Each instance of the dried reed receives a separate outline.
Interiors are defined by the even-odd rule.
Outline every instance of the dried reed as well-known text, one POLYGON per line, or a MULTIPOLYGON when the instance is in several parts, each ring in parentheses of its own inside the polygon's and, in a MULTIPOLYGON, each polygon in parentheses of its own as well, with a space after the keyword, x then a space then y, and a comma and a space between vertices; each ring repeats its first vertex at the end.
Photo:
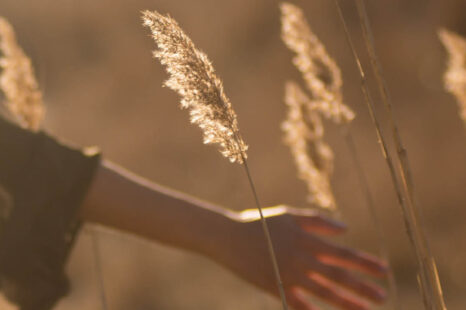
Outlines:
POLYGON ((310 104, 310 108, 320 111, 325 117, 331 119, 337 123, 347 123, 354 119, 355 116, 353 111, 343 103, 341 90, 342 82, 341 73, 335 62, 328 54, 324 46, 310 28, 301 9, 296 6, 289 3, 282 3, 280 7, 282 14, 282 39, 290 50, 294 51, 296 55, 293 60, 294 64, 301 73, 311 96, 310 104))
POLYGON ((286 134, 285 141, 291 149, 298 171, 298 175, 306 184, 309 193, 308 200, 323 209, 337 212, 336 203, 331 189, 330 178, 333 166, 333 155, 331 149, 323 140, 323 128, 321 121, 320 114, 337 123, 349 123, 354 117, 354 112, 343 103, 341 90, 342 82, 341 73, 335 62, 329 55, 324 46, 310 28, 301 9, 291 3, 282 3, 280 7, 281 13, 281 37, 288 48, 296 53, 293 62, 302 75, 309 92, 310 98, 294 83, 287 83, 285 101, 289 108, 288 116, 282 127, 286 134))
MULTIPOLYGON (((374 200, 365 174, 359 159, 349 125, 350 121, 355 117, 354 113, 343 103, 341 71, 336 63, 327 52, 324 46, 310 28, 301 9, 293 5, 285 3, 281 5, 282 13, 282 37, 288 47, 299 55, 293 60, 295 64, 302 73, 310 91, 324 100, 336 98, 337 100, 327 102, 325 106, 335 106, 344 107, 336 110, 342 112, 343 117, 333 117, 334 121, 344 125, 340 128, 345 139, 362 188, 370 216, 374 224, 379 242, 379 254, 388 264, 388 279, 390 290, 395 306, 399 305, 396 282, 389 258, 386 239, 381 227, 374 200), (330 77, 326 79, 317 73, 326 71, 330 77), (321 64, 319 66, 312 64, 321 64)), ((299 170, 299 174, 302 174, 301 170, 312 169, 295 149, 299 149, 299 141, 287 138, 299 170)), ((308 178, 308 187, 314 182, 323 182, 316 178, 308 178)), ((294 131, 301 131, 299 123, 295 125, 289 123, 288 127, 295 126, 294 131)), ((337 1, 335 1, 341 18, 343 15, 337 1)), ((326 116, 333 115, 325 110, 322 111, 326 116)), ((342 18, 345 30, 347 31, 346 24, 342 18)), ((312 188, 320 188, 317 184, 312 188)), ((320 187, 325 187, 325 182, 320 187)))
POLYGON ((311 202, 324 209, 335 210, 336 206, 330 183, 330 176, 333 170, 333 153, 331 149, 324 141, 324 130, 320 114, 316 111, 308 108, 310 100, 299 86, 293 82, 287 82, 285 90, 285 101, 288 107, 287 119, 283 122, 282 127, 285 133, 285 141, 290 148, 298 170, 298 176, 306 183, 309 195, 307 199, 311 202))
POLYGON ((20 125, 34 131, 38 130, 43 118, 45 109, 43 104, 42 95, 35 77, 31 61, 25 54, 17 42, 13 28, 6 19, 0 17, 0 51, 3 55, 0 59, 0 67, 2 70, 0 74, 0 87, 4 94, 7 100, 6 105, 10 113, 19 121, 20 125))
POLYGON ((225 95, 222 82, 217 76, 211 63, 205 54, 197 49, 187 35, 181 30, 176 21, 168 16, 164 16, 156 12, 144 11, 143 15, 144 25, 151 29, 152 35, 158 46, 158 50, 153 53, 166 68, 170 76, 165 85, 178 93, 182 98, 180 107, 190 109, 191 122, 198 125, 203 131, 205 144, 218 143, 222 154, 233 162, 242 163, 243 159, 247 157, 246 153, 247 147, 240 136, 236 116, 229 100, 225 95))
POLYGON ((445 29, 439 29, 438 34, 449 55, 448 66, 444 76, 444 83, 446 90, 447 90, 456 97, 458 103, 460 116, 466 127, 466 38, 445 29))
POLYGON ((388 165, 393 182, 396 189, 399 202, 402 209, 408 235, 413 246, 420 266, 419 278, 418 278, 421 291, 424 300, 424 304, 427 309, 436 309, 441 310, 446 309, 443 298, 442 291, 435 262, 431 254, 425 234, 421 225, 420 211, 415 200, 414 187, 406 149, 404 148, 394 116, 389 92, 382 73, 382 69, 375 50, 371 29, 365 6, 364 0, 355 0, 365 43, 376 80, 389 121, 396 148, 396 153, 398 161, 398 166, 406 198, 402 197, 402 190, 397 178, 393 162, 390 157, 382 134, 380 130, 380 123, 374 111, 373 104, 370 97, 365 75, 355 49, 348 32, 346 31, 349 42, 361 76, 363 92, 366 98, 366 103, 374 123, 382 147, 382 151, 388 165))
POLYGON ((191 122, 196 124, 203 130, 204 138, 204 143, 218 143, 221 149, 221 153, 231 161, 243 164, 250 184, 259 213, 271 260, 279 292, 284 310, 288 309, 286 298, 275 254, 266 220, 264 216, 246 160, 246 153, 247 147, 241 137, 238 127, 236 116, 229 101, 224 93, 222 82, 216 75, 212 65, 207 56, 196 48, 190 39, 173 19, 168 16, 163 16, 157 12, 144 11, 143 16, 143 25, 150 28, 158 49, 153 53, 166 68, 170 76, 165 85, 176 91, 182 97, 181 102, 182 108, 190 108, 191 122))
MULTIPOLYGON (((347 143, 351 152, 354 164, 357 168, 358 176, 365 192, 366 201, 371 216, 375 224, 376 230, 380 244, 379 249, 380 255, 385 259, 388 264, 388 281, 390 292, 395 309, 401 309, 401 304, 399 299, 398 290, 394 273, 393 268, 390 262, 386 238, 380 224, 381 222, 376 211, 375 202, 369 187, 368 182, 357 155, 352 135, 348 134, 346 137, 347 143)), ((401 188, 396 177, 396 174, 392 159, 388 151, 387 145, 383 136, 378 118, 376 117, 373 103, 366 80, 365 74, 360 62, 353 43, 340 5, 338 0, 334 0, 341 23, 342 23, 347 41, 357 65, 361 80, 361 89, 372 121, 376 130, 378 141, 385 159, 387 163, 397 196, 398 201, 400 205, 404 204, 401 188)))

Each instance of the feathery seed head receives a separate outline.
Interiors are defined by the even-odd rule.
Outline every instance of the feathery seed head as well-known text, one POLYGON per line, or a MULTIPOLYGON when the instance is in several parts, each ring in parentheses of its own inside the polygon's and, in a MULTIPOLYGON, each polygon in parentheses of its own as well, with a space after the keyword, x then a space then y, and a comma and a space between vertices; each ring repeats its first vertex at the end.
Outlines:
POLYGON ((289 145, 298 170, 298 175, 306 184, 309 194, 308 198, 310 202, 318 205, 319 207, 332 210, 336 208, 335 200, 331 189, 330 176, 333 170, 333 153, 329 146, 323 141, 324 131, 320 114, 316 111, 309 108, 309 99, 301 88, 295 82, 287 82, 285 90, 285 101, 288 107, 287 119, 282 123, 282 128, 285 133, 285 142, 289 145))
POLYGON ((289 3, 282 3, 280 7, 282 15, 281 19, 282 25, 282 39, 288 48, 297 54, 292 61, 302 74, 311 95, 310 108, 321 112, 326 118, 330 118, 337 123, 343 122, 347 123, 353 120, 355 116, 353 111, 343 103, 341 87, 342 87, 342 79, 340 70, 335 62, 329 55, 323 45, 311 30, 307 22, 301 9, 294 5, 289 3))
POLYGON ((7 100, 6 105, 8 109, 19 121, 22 126, 35 131, 39 129, 45 111, 42 99, 42 95, 35 77, 31 61, 25 54, 18 44, 12 27, 4 18, 0 17, 0 50, 1 54, 0 61, 0 87, 4 94, 7 100))
POLYGON ((181 107, 190 110, 191 122, 198 125, 203 131, 204 144, 211 144, 215 143, 220 145, 220 152, 232 162, 242 163, 247 156, 247 147, 240 135, 236 115, 229 100, 225 95, 222 82, 217 76, 211 63, 205 54, 197 49, 189 38, 171 17, 162 15, 157 12, 143 11, 143 24, 150 29, 158 48, 153 54, 165 67, 170 77, 164 84, 181 95, 181 107))
POLYGON ((447 50, 449 55, 448 66, 444 76, 444 84, 446 89, 456 97, 459 107, 460 116, 466 125, 466 38, 445 29, 440 29, 438 33, 441 40, 447 50))

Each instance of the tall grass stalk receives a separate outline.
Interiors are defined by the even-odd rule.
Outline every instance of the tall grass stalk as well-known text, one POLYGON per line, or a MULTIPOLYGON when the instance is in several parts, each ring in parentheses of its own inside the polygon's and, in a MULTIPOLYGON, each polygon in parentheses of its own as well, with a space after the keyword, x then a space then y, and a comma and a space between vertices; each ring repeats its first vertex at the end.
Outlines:
POLYGON ((374 198, 370 188, 368 180, 358 155, 351 129, 349 127, 341 129, 342 133, 350 153, 351 159, 355 168, 358 177, 358 181, 362 189, 365 200, 369 211, 369 215, 375 228, 378 242, 379 242, 378 247, 380 257, 387 263, 388 273, 388 281, 389 289, 393 305, 395 309, 402 309, 399 298, 398 289, 394 272, 390 259, 389 252, 387 244, 388 244, 385 234, 381 226, 381 221, 378 215, 374 198))
POLYGON ((413 180, 407 152, 402 142, 395 119, 389 91, 382 72, 382 68, 375 50, 373 38, 364 0, 355 0, 366 47, 369 54, 372 69, 376 79, 382 99, 389 121, 396 148, 396 152, 398 159, 398 166, 407 198, 407 221, 412 227, 414 240, 413 244, 417 253, 419 263, 421 268, 419 281, 421 284, 425 304, 428 309, 435 309, 442 310, 446 308, 435 262, 430 250, 426 236, 422 226, 421 213, 415 197, 413 180))
POLYGON ((237 162, 243 165, 259 212, 263 230, 266 240, 269 254, 282 303, 283 309, 288 310, 285 292, 280 275, 279 269, 267 222, 263 214, 262 209, 246 159, 246 153, 247 147, 240 134, 235 113, 229 100, 224 93, 223 84, 217 76, 213 67, 206 54, 198 50, 190 39, 179 26, 176 21, 168 16, 163 16, 157 12, 144 11, 143 16, 144 26, 149 27, 158 48, 153 54, 166 68, 170 76, 165 85, 176 91, 181 97, 181 107, 190 110, 191 122, 198 125, 202 129, 205 144, 219 143, 221 153, 232 162, 237 162))
MULTIPOLYGON (((369 210, 369 214, 374 224, 379 242, 379 254, 388 263, 388 283, 393 305, 395 309, 402 309, 399 297, 397 284, 393 268, 390 259, 387 240, 382 228, 380 219, 377 212, 375 202, 365 173, 359 158, 355 145, 353 136, 349 127, 342 131, 358 175, 359 182, 362 187, 367 206, 369 210)), ((400 205, 404 203, 402 197, 391 158, 388 153, 387 147, 382 135, 379 122, 376 117, 365 76, 364 72, 349 32, 348 27, 338 0, 334 0, 338 15, 343 27, 347 41, 357 65, 361 79, 361 86, 367 106, 370 112, 371 118, 375 126, 379 142, 389 167, 390 172, 397 194, 400 205)))
POLYGON ((286 310, 288 309, 283 283, 280 276, 280 272, 273 245, 267 222, 263 214, 262 206, 261 206, 255 187, 249 168, 247 162, 246 158, 243 158, 243 166, 247 175, 252 192, 255 200, 256 206, 258 210, 260 215, 260 219, 263 231, 265 236, 268 249, 273 266, 274 271, 276 280, 280 295, 283 309, 286 310))
MULTIPOLYGON (((376 228, 379 244, 379 254, 388 264, 388 270, 389 288, 394 304, 398 305, 397 289, 394 274, 389 259, 386 239, 381 228, 380 221, 369 185, 357 153, 350 127, 350 123, 354 117, 354 113, 343 103, 341 71, 336 63, 326 51, 324 46, 310 28, 304 17, 302 10, 295 6, 284 2, 281 6, 282 14, 282 37, 287 46, 298 54, 292 61, 301 72, 313 99, 309 99, 301 90, 293 98, 290 86, 294 86, 295 92, 300 90, 299 86, 292 83, 287 84, 286 101, 291 110, 297 104, 293 101, 306 101, 302 105, 310 111, 291 111, 283 127, 288 137, 287 141, 290 147, 300 170, 323 166, 318 164, 322 159, 311 154, 307 158, 304 151, 298 152, 294 150, 303 141, 293 141, 304 134, 299 135, 301 123, 293 124, 293 117, 301 115, 300 119, 305 119, 302 113, 313 113, 317 111, 330 118, 339 125, 340 131, 346 142, 369 210, 369 215, 376 228), (311 162, 317 161, 317 165, 312 166, 299 164, 304 158, 311 162), (330 82, 326 82, 322 77, 322 71, 328 72, 330 82), (326 104, 305 104, 312 101, 322 102, 326 104), (292 132, 291 137, 295 139, 288 138, 292 132)), ((320 134, 314 133, 313 128, 305 128, 311 133, 310 137, 300 138, 309 144, 319 142, 314 140, 323 136, 323 127, 320 134)), ((309 189, 319 189, 317 195, 322 195, 321 184, 310 184, 309 189)), ((341 216, 339 209, 334 206, 331 210, 337 218, 341 216)), ((313 169, 318 173, 327 172, 325 175, 328 179, 328 169, 313 169)), ((321 182, 321 180, 315 177, 308 180, 312 183, 321 182)), ((336 1, 337 7, 341 16, 341 9, 336 1)), ((333 164, 333 157, 323 159, 330 160, 333 164)), ((312 151, 312 144, 306 147, 312 151)), ((315 195, 311 190, 311 194, 315 195)))
POLYGON ((380 122, 375 114, 374 107, 367 83, 365 74, 353 43, 346 26, 345 32, 358 68, 361 79, 361 86, 370 115, 375 127, 382 151, 391 175, 392 181, 395 187, 399 203, 402 208, 404 220, 408 236, 414 248, 420 267, 419 277, 418 279, 425 307, 429 309, 441 310, 446 309, 438 276, 436 267, 428 246, 426 237, 421 226, 420 213, 414 201, 414 191, 411 173, 409 166, 407 153, 401 141, 398 128, 394 118, 389 93, 383 78, 381 67, 375 52, 370 26, 364 2, 363 0, 355 0, 358 12, 359 19, 363 33, 364 39, 374 73, 389 120, 391 129, 396 147, 396 153, 398 161, 398 167, 402 182, 402 186, 398 180, 392 158, 389 154, 388 149, 380 128, 380 122), (406 197, 402 195, 404 189, 406 197))

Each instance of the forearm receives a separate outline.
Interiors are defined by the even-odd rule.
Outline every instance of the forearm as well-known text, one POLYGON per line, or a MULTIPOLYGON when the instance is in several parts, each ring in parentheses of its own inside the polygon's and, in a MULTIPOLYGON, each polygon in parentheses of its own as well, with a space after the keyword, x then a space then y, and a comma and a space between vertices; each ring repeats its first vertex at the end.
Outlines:
POLYGON ((218 249, 220 243, 229 240, 228 236, 234 229, 236 221, 234 212, 219 207, 148 181, 125 170, 109 162, 103 162, 99 168, 81 209, 81 217, 85 220, 122 230, 169 245, 201 253, 210 256, 218 249))

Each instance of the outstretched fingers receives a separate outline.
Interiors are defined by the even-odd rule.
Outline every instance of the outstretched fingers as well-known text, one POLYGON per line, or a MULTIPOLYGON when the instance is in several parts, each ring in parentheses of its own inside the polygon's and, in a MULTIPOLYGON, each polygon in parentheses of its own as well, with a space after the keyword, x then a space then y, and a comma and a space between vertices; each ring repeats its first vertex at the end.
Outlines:
POLYGON ((287 294, 287 300, 293 309, 298 310, 321 310, 317 306, 311 305, 309 301, 307 301, 305 296, 301 290, 299 288, 295 287, 295 288, 290 289, 288 293, 287 294))
POLYGON ((301 287, 306 290, 311 294, 324 300, 329 303, 339 307, 340 309, 349 310, 370 310, 369 305, 363 301, 337 288, 322 277, 315 274, 309 277, 303 276, 300 281, 301 287))
POLYGON ((382 277, 386 275, 388 268, 386 263, 376 257, 366 253, 343 246, 335 244, 317 237, 311 234, 303 233, 301 236, 301 242, 304 249, 311 255, 315 257, 322 262, 326 264, 338 266, 349 269, 357 270, 374 276, 382 277))
POLYGON ((311 271, 314 273, 318 273, 334 283, 339 285, 359 295, 375 302, 380 303, 385 300, 386 294, 382 288, 376 285, 364 280, 347 270, 336 266, 327 265, 315 260, 311 257, 303 255, 301 259, 302 263, 301 264, 303 269, 311 271))
POLYGON ((385 276, 388 268, 386 263, 372 255, 343 246, 328 244, 326 253, 319 255, 318 259, 327 264, 339 266, 345 268, 357 270, 374 276, 381 277, 385 276))

